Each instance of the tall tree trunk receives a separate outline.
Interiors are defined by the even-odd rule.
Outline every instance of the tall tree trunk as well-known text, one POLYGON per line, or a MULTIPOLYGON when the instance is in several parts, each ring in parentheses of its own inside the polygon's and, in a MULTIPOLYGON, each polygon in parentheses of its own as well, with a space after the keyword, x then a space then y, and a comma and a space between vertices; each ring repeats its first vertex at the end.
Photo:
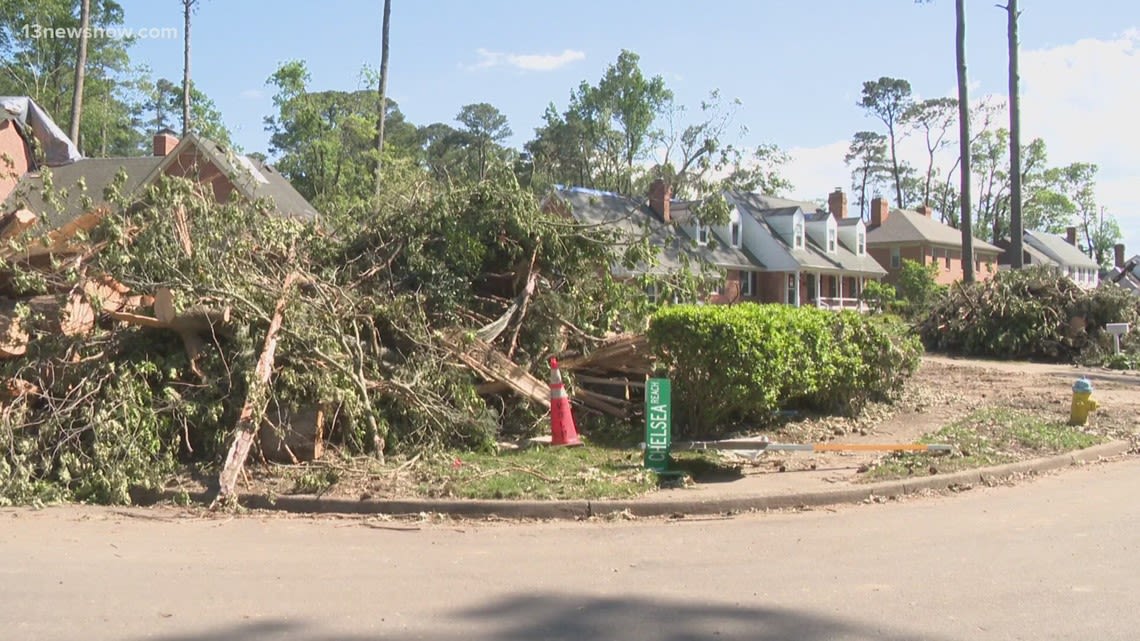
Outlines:
POLYGON ((965 0, 956 0, 956 49, 959 117, 960 125, 960 153, 961 157, 960 176, 961 180, 960 193, 960 226, 962 237, 962 256, 963 280, 967 283, 972 283, 975 279, 971 207, 970 115, 968 93, 965 47, 966 37, 965 0))
POLYGON ((386 109, 387 102, 386 89, 388 76, 391 0, 384 0, 382 27, 382 44, 379 86, 379 112, 378 116, 377 157, 375 184, 375 194, 378 201, 382 190, 382 155, 384 142, 386 109))
POLYGON ((1021 164, 1019 87, 1018 38, 1018 22, 1019 16, 1017 0, 1009 0, 1006 8, 1008 15, 1009 81, 1009 92, 1011 183, 1010 212, 1010 239, 1011 267, 1015 269, 1023 267, 1022 177, 1021 164))
POLYGON ((182 135, 185 136, 191 129, 192 125, 190 111, 191 95, 191 15, 193 7, 198 0, 182 0, 184 7, 184 70, 182 88, 182 135))
POLYGON ((860 218, 864 219, 866 215, 866 194, 870 167, 868 165, 863 167, 863 174, 860 187, 860 198, 859 202, 860 210, 860 218))
POLYGON ((890 143, 890 148, 892 164, 892 170, 895 183, 897 200, 897 206, 901 209, 905 208, 901 187, 900 167, 897 159, 894 127, 892 123, 888 128, 890 143))
POLYGON ((84 87, 86 72, 88 41, 88 34, 90 22, 90 0, 83 0, 81 7, 81 19, 79 48, 75 68, 71 117, 69 135, 73 143, 78 147, 80 143, 79 138, 84 87))

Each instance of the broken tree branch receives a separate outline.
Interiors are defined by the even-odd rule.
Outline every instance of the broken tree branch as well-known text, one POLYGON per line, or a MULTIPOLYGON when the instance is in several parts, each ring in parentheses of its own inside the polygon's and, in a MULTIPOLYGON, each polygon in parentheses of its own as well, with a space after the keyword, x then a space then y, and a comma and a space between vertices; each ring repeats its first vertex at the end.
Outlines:
POLYGON ((264 346, 255 368, 254 376, 246 400, 241 409, 235 430, 234 437, 219 478, 219 492, 211 508, 233 500, 235 496, 237 479, 242 471, 261 419, 264 413, 268 395, 268 389, 273 367, 278 338, 283 322, 284 311, 291 289, 299 277, 298 272, 290 272, 284 280, 281 294, 276 303, 265 338, 264 346))

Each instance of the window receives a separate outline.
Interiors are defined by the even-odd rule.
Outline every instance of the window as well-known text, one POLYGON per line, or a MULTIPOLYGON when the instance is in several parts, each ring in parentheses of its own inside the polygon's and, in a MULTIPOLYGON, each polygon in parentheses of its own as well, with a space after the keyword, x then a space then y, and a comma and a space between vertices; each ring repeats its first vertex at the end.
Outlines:
POLYGON ((753 297, 753 283, 754 273, 752 272, 745 271, 740 273, 740 289, 742 297, 753 297))
POLYGON ((859 230, 857 234, 857 255, 862 256, 866 254, 866 235, 863 230, 859 230))
POLYGON ((709 237, 709 232, 707 227, 697 222, 696 231, 697 241, 699 245, 707 245, 709 237))
POLYGON ((657 303, 658 299, 657 287, 655 283, 651 283, 646 286, 645 291, 648 298, 651 303, 657 303))
POLYGON ((787 297, 786 302, 789 304, 796 304, 797 299, 796 275, 789 274, 787 280, 787 297))
POLYGON ((797 221, 794 226, 793 232, 794 240, 794 249, 804 249, 804 227, 802 222, 797 221))
POLYGON ((897 269, 901 267, 901 253, 899 247, 892 247, 890 255, 890 268, 897 269))
POLYGON ((731 236, 732 246, 738 248, 741 246, 741 223, 737 222, 733 222, 731 226, 731 236))
POLYGON ((828 253, 836 253, 837 237, 837 230, 833 229, 828 229, 827 240, 827 249, 828 253))
POLYGON ((952 252, 949 250, 945 250, 944 263, 945 269, 949 270, 951 268, 952 252))

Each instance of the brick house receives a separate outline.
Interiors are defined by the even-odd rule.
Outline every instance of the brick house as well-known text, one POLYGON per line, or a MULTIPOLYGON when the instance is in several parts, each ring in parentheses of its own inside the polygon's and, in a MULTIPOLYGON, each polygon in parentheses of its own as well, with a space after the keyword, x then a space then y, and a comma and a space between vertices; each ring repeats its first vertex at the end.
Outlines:
MULTIPOLYGON (((307 220, 317 219, 318 213, 276 169, 190 132, 182 141, 167 129, 154 135, 152 156, 111 158, 84 158, 47 113, 28 97, 0 97, 0 238, 7 240, 26 233, 67 238, 79 231, 93 228, 111 210, 106 205, 111 187, 128 199, 141 199, 149 187, 163 175, 185 177, 210 186, 216 200, 225 201, 235 197, 267 203, 279 215, 307 220), (45 174, 50 172, 51 194, 45 194, 45 174)), ((68 254, 66 243, 32 243, 27 250, 27 260, 36 261, 68 254)))
POLYGON ((139 198, 162 175, 185 177, 210 186, 215 198, 221 202, 237 197, 270 203, 280 215, 308 220, 317 219, 318 213, 276 169, 255 159, 235 153, 221 145, 192 133, 180 140, 166 129, 153 137, 153 156, 113 158, 81 158, 65 165, 49 168, 56 193, 53 198, 45 198, 42 168, 37 167, 21 176, 8 195, 0 192, 0 216, 20 210, 31 211, 47 231, 75 221, 84 226, 96 224, 100 206, 106 204, 106 190, 116 184, 120 194, 139 198))
MULTIPOLYGON (((871 222, 867 229, 867 251, 888 271, 884 281, 893 283, 897 279, 904 259, 912 260, 924 265, 935 265, 938 269, 935 280, 940 284, 950 284, 963 278, 961 231, 933 219, 931 207, 923 206, 917 211, 890 208, 886 200, 876 197, 871 202, 871 222)), ((975 277, 979 280, 988 280, 998 269, 997 260, 1003 249, 974 237, 973 242, 975 277)))
POLYGON ((862 308, 858 297, 867 279, 880 279, 886 272, 866 252, 866 230, 860 218, 847 218, 846 199, 840 191, 832 195, 830 211, 820 211, 814 204, 753 194, 732 192, 724 194, 730 208, 728 221, 722 225, 702 225, 694 214, 695 201, 673 200, 670 189, 660 180, 652 185, 647 201, 587 189, 558 187, 543 206, 563 211, 582 223, 607 226, 631 238, 646 238, 659 250, 657 266, 613 267, 614 275, 623 278, 688 269, 705 274, 711 265, 724 273, 709 302, 730 303, 746 301, 812 305, 831 309, 862 308))

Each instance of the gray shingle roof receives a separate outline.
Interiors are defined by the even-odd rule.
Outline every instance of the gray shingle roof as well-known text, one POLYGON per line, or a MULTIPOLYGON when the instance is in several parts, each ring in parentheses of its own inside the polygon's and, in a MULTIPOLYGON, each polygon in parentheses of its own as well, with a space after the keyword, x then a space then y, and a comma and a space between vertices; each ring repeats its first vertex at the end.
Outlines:
MULTIPOLYGON (((885 222, 878 227, 870 227, 867 236, 868 246, 904 243, 923 243, 961 249, 961 231, 919 213, 895 208, 891 210, 885 222)), ((973 243, 975 251, 998 254, 1002 249, 975 237, 973 243)))
MULTIPOLYGON (((788 204, 798 202, 751 193, 731 192, 729 196, 730 202, 734 202, 740 210, 760 223, 761 230, 769 235, 780 246, 782 250, 802 268, 824 271, 848 271, 881 277, 887 273, 870 255, 859 256, 839 242, 835 253, 830 253, 805 234, 804 248, 793 248, 769 224, 770 219, 792 216, 797 212, 804 211, 802 204, 816 208, 813 203, 788 204), (767 210, 764 205, 777 205, 767 210)), ((831 214, 817 209, 804 212, 805 220, 822 220, 831 214)), ((857 224, 858 219, 847 219, 853 224, 857 224)))
POLYGON ((1099 264, 1076 247, 1070 244, 1062 237, 1048 233, 1030 230, 1025 230, 1023 245, 1027 248, 1031 247, 1048 257, 1050 263, 1066 266, 1074 266, 1095 269, 1099 268, 1099 264))
MULTIPOLYGON (((555 186, 555 195, 566 204, 575 220, 582 224, 603 227, 635 242, 648 238, 651 245, 659 248, 658 264, 654 266, 640 265, 634 272, 660 274, 682 270, 699 260, 686 238, 677 234, 674 228, 663 223, 644 204, 617 194, 582 188, 555 186)), ((627 270, 618 269, 621 273, 627 270)))
POLYGON ((793 200, 751 192, 733 192, 733 197, 739 202, 743 202, 751 208, 758 211, 773 211, 777 210, 792 211, 798 208, 807 213, 812 213, 823 210, 820 204, 814 202, 793 200))
MULTIPOLYGON (((185 137, 210 158, 213 163, 228 176, 242 194, 252 200, 269 199, 282 215, 308 220, 314 220, 320 215, 305 198, 273 167, 255 159, 237 154, 223 145, 192 133, 185 137)), ((177 148, 169 155, 175 155, 177 148)))
POLYGON ((21 177, 13 191, 3 203, 3 211, 8 212, 24 207, 39 216, 39 224, 55 228, 73 220, 91 208, 107 202, 107 190, 116 184, 116 178, 121 172, 125 175, 118 191, 125 196, 135 192, 149 173, 157 167, 162 158, 155 157, 139 157, 135 158, 112 158, 84 159, 69 164, 40 171, 30 172, 21 177), (44 193, 44 171, 50 172, 52 189, 50 195, 44 193))
POLYGON ((30 172, 21 178, 13 192, 3 203, 4 212, 26 207, 40 217, 40 223, 55 228, 73 220, 92 207, 106 202, 105 191, 114 184, 118 174, 123 171, 125 178, 119 189, 121 194, 138 197, 143 189, 159 176, 164 166, 178 154, 192 146, 229 177, 242 195, 251 200, 268 199, 282 215, 309 220, 317 218, 319 213, 292 186, 289 181, 271 166, 254 159, 234 154, 223 146, 190 133, 167 157, 85 158, 72 163, 50 169, 55 198, 44 199, 43 172, 30 172))

